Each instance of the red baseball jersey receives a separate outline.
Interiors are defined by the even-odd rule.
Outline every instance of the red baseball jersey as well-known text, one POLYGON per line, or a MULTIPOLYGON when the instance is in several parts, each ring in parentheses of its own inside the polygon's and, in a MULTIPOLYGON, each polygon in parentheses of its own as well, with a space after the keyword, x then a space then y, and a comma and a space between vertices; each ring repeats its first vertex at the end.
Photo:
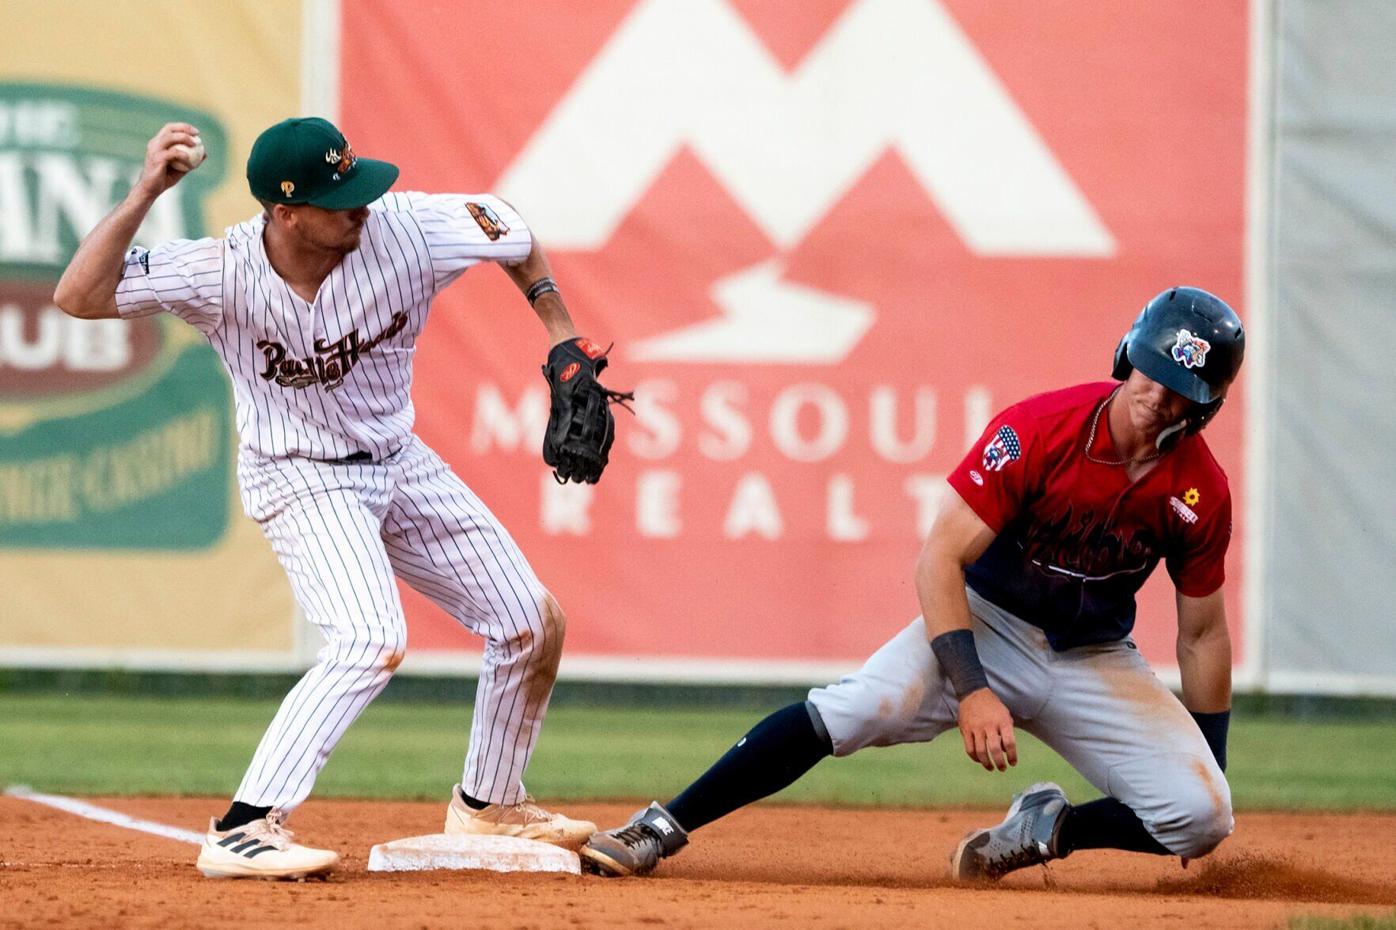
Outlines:
POLYGON ((947 480, 997 536, 982 556, 965 570, 968 585, 986 599, 1045 631, 1054 650, 1122 639, 1133 629, 1136 611, 1135 595, 1162 557, 1179 592, 1196 598, 1216 591, 1224 581, 1224 557, 1230 539, 1231 505, 1227 478, 1200 434, 1185 436, 1136 482, 1128 481, 1125 468, 1090 462, 1085 453, 1093 422, 1100 418, 1091 452, 1096 459, 1119 461, 1102 407, 1118 383, 1101 381, 1030 397, 999 414, 947 480))

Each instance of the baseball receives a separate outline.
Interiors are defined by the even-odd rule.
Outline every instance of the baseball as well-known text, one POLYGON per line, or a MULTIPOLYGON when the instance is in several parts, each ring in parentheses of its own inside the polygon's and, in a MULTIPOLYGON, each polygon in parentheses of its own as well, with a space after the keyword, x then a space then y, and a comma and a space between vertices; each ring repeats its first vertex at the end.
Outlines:
POLYGON ((200 137, 196 136, 193 145, 177 145, 173 147, 187 167, 186 169, 191 171, 198 167, 206 158, 205 148, 200 137))

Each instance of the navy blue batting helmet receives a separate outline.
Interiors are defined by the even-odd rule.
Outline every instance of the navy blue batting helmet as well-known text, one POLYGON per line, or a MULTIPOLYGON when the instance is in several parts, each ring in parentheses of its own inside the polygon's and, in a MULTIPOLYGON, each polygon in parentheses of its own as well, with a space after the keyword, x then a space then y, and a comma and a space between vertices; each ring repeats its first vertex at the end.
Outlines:
POLYGON ((1220 410, 1226 388, 1239 372, 1244 352, 1244 329, 1238 315, 1222 300, 1204 289, 1176 286, 1151 299, 1117 347, 1112 374, 1118 380, 1126 380, 1133 368, 1194 403, 1187 417, 1187 432, 1197 432, 1220 410))

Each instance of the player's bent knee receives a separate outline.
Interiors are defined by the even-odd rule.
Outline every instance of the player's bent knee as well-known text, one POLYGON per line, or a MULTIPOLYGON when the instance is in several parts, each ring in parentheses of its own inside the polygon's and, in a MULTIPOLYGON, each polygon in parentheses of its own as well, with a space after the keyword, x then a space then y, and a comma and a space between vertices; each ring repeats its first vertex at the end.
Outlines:
POLYGON ((407 644, 405 630, 379 629, 368 630, 348 630, 334 636, 326 646, 329 661, 336 665, 382 671, 391 674, 399 667, 405 657, 407 644))
POLYGON ((366 644, 366 654, 367 660, 364 664, 378 671, 384 672, 390 675, 398 669, 406 655, 406 638, 390 637, 377 642, 366 644))
POLYGON ((537 613, 528 624, 514 628, 509 639, 512 653, 518 661, 527 662, 537 675, 555 676, 561 657, 566 630, 566 616, 556 599, 546 591, 537 600, 537 613))
POLYGON ((1178 841, 1170 845, 1172 851, 1181 856, 1191 859, 1200 858, 1211 853, 1233 832, 1234 821, 1229 811, 1224 816, 1212 814, 1191 824, 1178 841))
POLYGON ((1162 825, 1160 841, 1174 853, 1189 858, 1199 858, 1213 852, 1234 830, 1234 821, 1229 791, 1224 779, 1200 778, 1184 783, 1174 802, 1174 816, 1169 818, 1173 822, 1162 825))
POLYGON ((566 616, 560 605, 551 593, 545 592, 540 602, 540 617, 544 632, 548 638, 560 641, 565 637, 566 627, 566 616))
POLYGON ((896 702, 872 692, 863 684, 855 679, 846 679, 839 683, 811 690, 808 701, 829 739, 836 757, 846 757, 864 748, 895 745, 906 741, 912 718, 896 702))
POLYGON ((1234 819, 1229 802, 1219 808, 1214 808, 1198 819, 1195 829, 1195 842, 1196 850, 1192 855, 1198 857, 1213 852, 1234 830, 1234 819))

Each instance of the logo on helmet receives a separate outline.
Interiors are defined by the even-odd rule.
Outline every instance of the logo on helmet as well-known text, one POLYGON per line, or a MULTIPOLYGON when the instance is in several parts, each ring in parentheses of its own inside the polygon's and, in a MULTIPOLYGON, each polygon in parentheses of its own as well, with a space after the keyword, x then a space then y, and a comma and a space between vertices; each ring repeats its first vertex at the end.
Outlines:
POLYGON ((1180 329, 1177 334, 1175 344, 1171 350, 1172 358, 1188 369, 1201 368, 1205 365, 1206 355, 1211 347, 1207 341, 1193 334, 1188 329, 1180 329))

